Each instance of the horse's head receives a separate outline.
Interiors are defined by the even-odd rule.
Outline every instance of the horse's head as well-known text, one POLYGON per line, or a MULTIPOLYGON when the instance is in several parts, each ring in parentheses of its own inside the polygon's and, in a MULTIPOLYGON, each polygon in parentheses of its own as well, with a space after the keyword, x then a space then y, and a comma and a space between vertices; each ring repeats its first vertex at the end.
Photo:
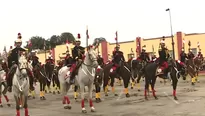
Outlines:
POLYGON ((95 84, 99 84, 102 83, 103 74, 103 70, 99 65, 96 70, 96 73, 94 81, 95 84))
POLYGON ((26 57, 23 55, 21 55, 19 59, 19 65, 18 66, 20 71, 23 76, 26 76, 27 74, 28 63, 26 57))
POLYGON ((98 64, 97 59, 97 55, 95 51, 95 50, 96 49, 91 47, 86 54, 85 61, 85 62, 87 65, 91 65, 92 67, 97 68, 98 64))

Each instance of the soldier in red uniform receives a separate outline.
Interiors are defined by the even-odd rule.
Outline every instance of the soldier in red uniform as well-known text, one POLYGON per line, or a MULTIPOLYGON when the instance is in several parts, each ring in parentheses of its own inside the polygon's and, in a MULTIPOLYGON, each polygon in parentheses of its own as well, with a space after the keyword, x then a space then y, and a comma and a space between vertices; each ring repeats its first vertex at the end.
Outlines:
POLYGON ((168 61, 167 63, 169 56, 168 50, 165 46, 165 42, 164 39, 163 39, 160 44, 160 47, 158 51, 159 55, 159 69, 157 71, 158 74, 157 75, 165 74, 164 75, 166 78, 168 73, 168 72, 167 68, 168 70, 168 61))
POLYGON ((70 69, 70 84, 74 84, 75 75, 76 75, 78 69, 81 65, 83 61, 85 52, 85 48, 79 45, 81 44, 80 38, 80 34, 78 34, 78 36, 76 40, 75 46, 72 51, 73 61, 73 63, 70 69))
POLYGON ((115 70, 116 68, 116 72, 119 73, 119 64, 122 60, 124 63, 125 59, 122 51, 120 51, 120 47, 118 44, 115 49, 115 51, 113 51, 113 61, 112 59, 113 64, 113 68, 111 69, 115 70))

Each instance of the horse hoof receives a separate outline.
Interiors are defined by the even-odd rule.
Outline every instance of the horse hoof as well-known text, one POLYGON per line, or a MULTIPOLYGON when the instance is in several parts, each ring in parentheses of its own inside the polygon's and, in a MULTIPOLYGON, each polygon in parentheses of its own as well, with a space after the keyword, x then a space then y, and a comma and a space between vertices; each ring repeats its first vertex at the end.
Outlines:
POLYGON ((154 96, 156 101, 157 99, 158 101, 158 97, 154 96))
POLYGON ((145 96, 145 100, 148 100, 147 96, 146 98, 145 96))
POLYGON ((8 107, 11 107, 11 104, 7 104, 8 107))
POLYGON ((32 98, 35 99, 35 97, 32 98))
POLYGON ((88 112, 84 109, 83 111, 82 109, 82 113, 86 113, 88 112))
POLYGON ((193 87, 194 85, 196 84, 192 82, 193 87))
POLYGON ((47 93, 47 90, 45 90, 45 93, 47 93))
POLYGON ((142 90, 138 89, 138 93, 139 92, 142 90))
POLYGON ((47 100, 46 99, 43 95, 42 99, 43 97, 43 100, 47 100))
POLYGON ((99 102, 102 102, 100 98, 98 98, 99 102))
POLYGON ((130 88, 133 89, 133 87, 130 88))
POLYGON ((53 94, 55 94, 55 91, 53 91, 53 94))
POLYGON ((4 107, 2 106, 4 105, 0 104, 0 108, 4 107))
POLYGON ((98 98, 96 98, 96 103, 99 103, 100 102, 98 98))
POLYGON ((127 98, 131 96, 130 95, 128 92, 126 95, 127 98))
POLYGON ((118 96, 118 94, 113 94, 116 96, 118 96))
POLYGON ((49 93, 52 93, 50 90, 49 93))
POLYGON ((64 106, 64 109, 71 109, 71 106, 64 106))
POLYGON ((59 94, 60 94, 60 91, 56 92, 59 94))
POLYGON ((106 96, 108 96, 107 92, 105 95, 106 96))
POLYGON ((174 100, 178 100, 179 99, 175 96, 174 95, 174 100))
POLYGON ((91 112, 95 112, 95 108, 93 107, 91 107, 91 112))

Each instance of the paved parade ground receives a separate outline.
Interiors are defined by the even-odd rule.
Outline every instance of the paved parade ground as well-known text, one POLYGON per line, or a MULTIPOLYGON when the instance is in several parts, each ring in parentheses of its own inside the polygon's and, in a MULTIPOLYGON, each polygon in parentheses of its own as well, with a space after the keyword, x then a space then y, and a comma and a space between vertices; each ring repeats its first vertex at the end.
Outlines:
MULTIPOLYGON (((101 103, 94 103, 95 109, 96 107, 96 112, 92 113, 91 114, 88 102, 85 102, 87 110, 87 114, 82 114, 81 109, 80 102, 75 102, 73 98, 73 94, 72 90, 70 95, 72 106, 72 110, 66 110, 63 108, 61 95, 46 94, 47 100, 40 101, 39 97, 39 89, 37 86, 37 92, 36 99, 30 99, 28 102, 29 108, 29 112, 30 116, 85 116, 83 115, 92 116, 205 116, 205 80, 204 76, 199 76, 200 82, 201 83, 197 83, 194 87, 189 83, 184 82, 182 79, 179 79, 177 90, 178 101, 173 100, 172 93, 172 88, 170 82, 166 83, 165 85, 157 81, 156 86, 156 93, 159 99, 157 100, 154 99, 151 93, 148 101, 144 101, 143 91, 137 92, 136 86, 132 91, 129 86, 131 97, 126 99, 123 90, 123 86, 116 85, 116 93, 118 93, 118 96, 115 96, 111 93, 109 93, 109 96, 105 97, 103 92, 101 93, 102 99, 101 103)), ((0 116, 15 116, 15 107, 14 100, 11 93, 8 93, 10 99, 11 97, 11 101, 12 107, 7 107, 3 98, 3 103, 4 107, 0 109, 0 116)), ((22 116, 23 116, 24 110, 21 110, 22 116)), ((80 97, 79 100, 80 101, 80 97)))

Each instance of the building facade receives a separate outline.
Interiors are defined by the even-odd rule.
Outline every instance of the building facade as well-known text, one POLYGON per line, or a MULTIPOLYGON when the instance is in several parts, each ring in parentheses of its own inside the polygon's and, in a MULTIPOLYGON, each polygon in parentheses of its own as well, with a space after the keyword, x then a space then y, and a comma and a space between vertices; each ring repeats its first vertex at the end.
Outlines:
MULTIPOLYGON (((120 49, 124 54, 125 60, 127 60, 133 55, 136 57, 140 54, 142 46, 146 45, 146 50, 150 55, 155 54, 157 57, 158 55, 159 44, 161 40, 161 39, 165 39, 165 43, 167 47, 169 50, 170 55, 173 56, 172 47, 172 40, 171 36, 161 36, 163 37, 153 38, 146 38, 136 37, 136 39, 132 41, 121 42, 117 43, 120 45, 120 49)), ((179 59, 182 48, 184 48, 186 53, 187 53, 189 48, 188 44, 189 40, 191 43, 190 50, 191 48, 193 52, 196 56, 199 50, 198 45, 199 44, 200 44, 200 48, 203 55, 205 52, 205 46, 203 46, 203 44, 205 41, 205 33, 198 33, 186 34, 182 32, 177 32, 173 37, 174 41, 175 57, 177 59, 179 59)), ((98 50, 106 62, 109 58, 113 57, 112 56, 112 53, 116 45, 116 43, 110 43, 106 41, 104 41, 99 45, 99 49, 98 50)), ((56 46, 56 48, 52 50, 53 52, 53 58, 54 56, 56 62, 59 60, 66 51, 66 45, 58 45, 60 46, 56 46)), ((37 54, 41 62, 44 62, 45 60, 45 53, 39 53, 41 54, 37 54)), ((75 47, 71 44, 70 43, 69 50, 71 54, 71 48, 75 47)))

